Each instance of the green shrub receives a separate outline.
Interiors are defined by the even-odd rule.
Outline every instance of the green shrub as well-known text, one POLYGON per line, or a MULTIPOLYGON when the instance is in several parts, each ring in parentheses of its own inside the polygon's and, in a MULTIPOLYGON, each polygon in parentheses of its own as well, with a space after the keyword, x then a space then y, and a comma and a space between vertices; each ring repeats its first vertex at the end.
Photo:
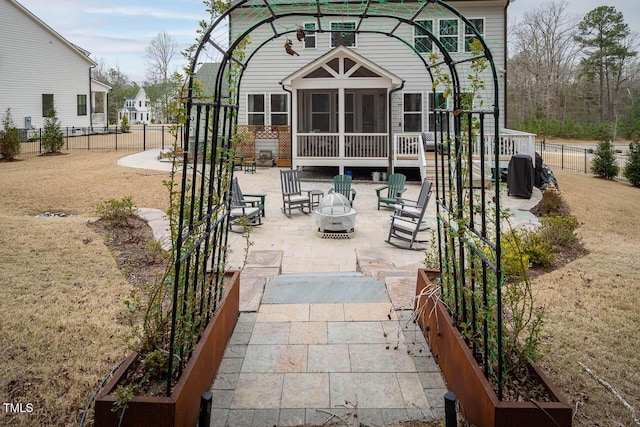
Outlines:
POLYGON ((536 213, 540 216, 551 216, 566 215, 569 213, 569 209, 566 203, 563 199, 560 192, 553 188, 547 187, 542 192, 542 199, 536 208, 536 213))
POLYGON ((631 183, 633 185, 640 188, 640 142, 636 141, 631 143, 629 147, 630 149, 630 154, 626 164, 624 168, 623 174, 631 183))
POLYGON ((612 179, 618 174, 619 168, 616 162, 613 144, 609 141, 602 141, 598 146, 594 154, 594 157, 591 169, 593 173, 599 177, 607 179, 612 179))
POLYGON ((552 246, 568 246, 578 242, 578 237, 575 231, 579 224, 577 218, 572 215, 565 215, 563 216, 554 216, 544 217, 540 219, 541 225, 539 232, 545 242, 552 246))
POLYGON ((126 133, 130 131, 130 125, 129 123, 126 115, 123 115, 121 119, 120 127, 120 131, 123 133, 126 133))
POLYGON ((60 151, 64 144, 64 137, 59 120, 58 120, 56 111, 54 108, 48 117, 46 117, 42 135, 41 146, 48 153, 55 153, 60 151))
POLYGON ((13 160, 20 152, 20 135, 19 131, 14 124, 11 113, 10 108, 7 108, 4 116, 2 122, 3 127, 0 131, 0 158, 8 160, 13 160))
POLYGON ((523 245, 522 250, 526 254, 531 267, 551 267, 555 262, 555 256, 554 252, 556 249, 546 238, 543 234, 536 231, 527 230, 522 232, 522 241, 523 245))
POLYGON ((107 200, 97 205, 96 212, 101 219, 112 221, 119 226, 123 226, 127 225, 129 220, 136 214, 136 208, 130 196, 127 196, 119 200, 112 198, 107 200))

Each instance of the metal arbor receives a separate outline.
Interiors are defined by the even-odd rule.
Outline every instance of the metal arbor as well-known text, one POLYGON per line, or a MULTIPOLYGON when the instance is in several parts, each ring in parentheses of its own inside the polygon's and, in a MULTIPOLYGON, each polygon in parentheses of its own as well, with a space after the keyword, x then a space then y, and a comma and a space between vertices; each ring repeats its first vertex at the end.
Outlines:
POLYGON ((199 43, 192 56, 186 104, 187 118, 184 134, 193 161, 189 163, 185 154, 176 242, 174 297, 170 361, 180 355, 178 363, 170 363, 167 393, 176 374, 180 372, 191 347, 179 341, 182 332, 195 317, 206 323, 220 295, 226 258, 229 189, 233 173, 234 142, 239 138, 237 134, 240 89, 244 74, 255 55, 272 41, 280 42, 298 31, 297 18, 317 22, 313 33, 338 32, 343 40, 354 34, 374 34, 393 38, 406 53, 421 62, 432 85, 425 88, 440 105, 434 112, 437 122, 436 140, 439 156, 436 184, 439 259, 442 273, 442 295, 457 322, 472 326, 475 333, 485 336, 484 343, 473 347, 482 356, 487 376, 495 376, 501 397, 503 375, 500 288, 502 282, 499 208, 500 202, 499 183, 485 178, 486 169, 492 169, 499 177, 499 110, 498 77, 490 48, 473 24, 451 5, 441 0, 393 1, 375 0, 296 1, 290 0, 240 0, 235 2, 203 31, 199 43), (426 16, 455 17, 470 31, 462 37, 477 40, 471 53, 453 55, 438 34, 418 22, 426 16), (217 67, 209 80, 203 81, 194 78, 197 67, 203 63, 217 63, 217 67), (413 33, 418 33, 432 44, 435 54, 420 52, 413 39, 413 33), (331 29, 326 19, 354 18, 356 25, 350 28, 331 29), (490 324, 475 314, 492 310, 498 318, 497 324, 490 324), (201 312, 194 314, 186 301, 194 298, 200 301, 201 312), (473 190, 476 183, 482 188, 495 187, 481 192, 473 190), (482 273, 469 276, 471 270, 482 273))

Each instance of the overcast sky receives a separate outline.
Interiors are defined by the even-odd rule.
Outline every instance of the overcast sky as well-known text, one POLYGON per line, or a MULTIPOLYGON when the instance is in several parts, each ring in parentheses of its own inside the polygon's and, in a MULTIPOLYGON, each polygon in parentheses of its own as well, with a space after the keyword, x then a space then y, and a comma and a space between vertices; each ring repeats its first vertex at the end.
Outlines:
MULTIPOLYGON (((142 83, 145 78, 146 62, 145 49, 153 38, 161 31, 167 31, 178 43, 179 52, 195 41, 199 21, 207 18, 202 0, 17 0, 24 6, 69 41, 91 52, 94 60, 103 60, 110 67, 118 66, 131 80, 142 83)), ((568 0, 568 11, 581 17, 595 7, 606 4, 613 6, 623 14, 632 31, 640 32, 640 14, 638 10, 640 0, 610 0, 606 3, 601 0, 568 0)), ((534 9, 545 3, 535 0, 517 0, 509 6, 510 21, 518 19, 526 12, 534 9)), ((175 57, 175 69, 182 68, 184 62, 181 55, 175 57)))

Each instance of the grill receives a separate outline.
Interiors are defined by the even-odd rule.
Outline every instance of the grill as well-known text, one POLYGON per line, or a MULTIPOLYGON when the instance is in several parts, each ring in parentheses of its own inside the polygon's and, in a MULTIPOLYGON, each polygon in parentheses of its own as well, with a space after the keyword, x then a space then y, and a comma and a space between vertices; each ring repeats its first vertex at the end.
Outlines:
POLYGON ((356 212, 351 206, 347 198, 341 194, 337 193, 332 193, 321 200, 315 213, 316 222, 319 236, 323 238, 350 238, 354 237, 354 231, 356 212))

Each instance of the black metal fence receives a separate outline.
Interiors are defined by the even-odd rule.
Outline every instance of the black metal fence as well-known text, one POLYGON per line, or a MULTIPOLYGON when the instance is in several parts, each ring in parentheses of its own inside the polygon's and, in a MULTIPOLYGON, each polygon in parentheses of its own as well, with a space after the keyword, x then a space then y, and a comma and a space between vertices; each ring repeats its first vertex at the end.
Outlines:
MULTIPOLYGON (((552 169, 556 168, 559 169, 585 173, 591 173, 591 167, 595 149, 562 145, 550 144, 543 142, 536 142, 536 151, 541 155, 544 162, 552 169)), ((623 175, 624 168, 628 160, 628 156, 623 152, 616 152, 615 155, 616 162, 619 168, 616 180, 629 181, 623 175)))
MULTIPOLYGON (((115 126, 86 128, 66 127, 62 129, 65 141, 63 149, 67 151, 80 150, 121 150, 142 151, 150 149, 162 149, 171 148, 176 142, 178 147, 183 147, 183 127, 174 125, 131 125, 128 132, 122 132, 119 127, 115 126)), ((41 144, 43 129, 21 130, 22 140, 20 146, 20 155, 37 155, 43 152, 41 144)))

